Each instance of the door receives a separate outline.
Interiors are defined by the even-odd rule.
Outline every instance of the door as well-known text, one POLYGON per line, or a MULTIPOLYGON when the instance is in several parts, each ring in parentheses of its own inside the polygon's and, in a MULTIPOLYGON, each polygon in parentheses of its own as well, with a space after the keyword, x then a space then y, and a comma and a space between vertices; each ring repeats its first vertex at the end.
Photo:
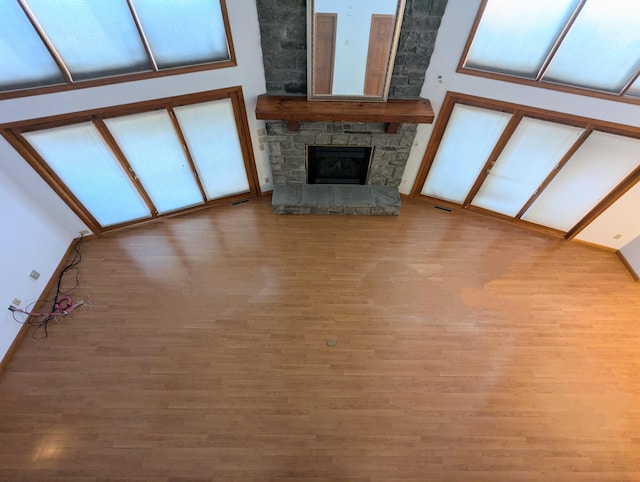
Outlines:
POLYGON ((323 95, 330 95, 332 92, 335 57, 335 50, 337 14, 329 13, 316 13, 315 18, 314 63, 314 86, 313 93, 323 95))
POLYGON ((383 92, 384 85, 389 58, 394 26, 394 15, 383 15, 373 14, 371 20, 371 24, 367 62, 365 78, 364 95, 380 96, 383 92))

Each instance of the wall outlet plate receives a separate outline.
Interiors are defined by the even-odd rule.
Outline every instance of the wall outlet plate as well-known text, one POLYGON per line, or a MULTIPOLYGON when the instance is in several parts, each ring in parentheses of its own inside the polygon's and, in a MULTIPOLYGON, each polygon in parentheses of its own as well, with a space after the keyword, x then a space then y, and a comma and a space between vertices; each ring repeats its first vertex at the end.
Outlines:
POLYGON ((14 298, 12 302, 10 303, 13 305, 17 307, 20 306, 21 302, 21 300, 17 298, 14 298))

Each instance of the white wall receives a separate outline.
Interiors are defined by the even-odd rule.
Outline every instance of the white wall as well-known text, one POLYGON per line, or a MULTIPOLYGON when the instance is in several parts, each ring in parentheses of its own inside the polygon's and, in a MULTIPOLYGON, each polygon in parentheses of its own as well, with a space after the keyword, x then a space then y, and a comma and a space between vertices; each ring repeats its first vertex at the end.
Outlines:
MULTIPOLYGON (((443 18, 422 90, 421 96, 431 101, 437 118, 447 91, 457 92, 586 117, 633 126, 640 126, 640 106, 594 98, 546 89, 472 76, 455 72, 481 1, 482 0, 449 0, 443 18)), ((419 125, 417 137, 411 152, 399 191, 406 194, 411 191, 427 145, 433 129, 433 125, 419 125)), ((627 219, 635 219, 634 223, 618 224, 601 223, 591 231, 585 240, 599 244, 604 244, 595 240, 611 239, 616 234, 621 233, 627 239, 631 239, 640 226, 640 218, 633 212, 626 212, 627 219)))
MULTIPOLYGON (((71 241, 86 227, 82 222, 4 139, 0 137, 0 223, 2 230, 0 241, 0 254, 3 268, 0 272, 0 310, 6 310, 0 317, 0 358, 4 356, 20 326, 11 320, 10 313, 6 308, 15 297, 27 302, 37 299, 71 241), (37 283, 27 276, 34 268, 42 274, 37 283)), ((230 68, 111 85, 0 101, 0 124, 16 121, 148 100, 242 85, 257 168, 262 191, 272 189, 272 179, 267 152, 259 149, 257 129, 264 128, 264 122, 255 119, 257 96, 266 92, 257 10, 255 0, 234 0, 227 3, 233 41, 238 65, 230 68)))
POLYGON ((620 250, 629 264, 630 264, 636 274, 640 276, 640 236, 639 236, 627 244, 620 250))
MULTIPOLYGON (((32 194, 24 191, 2 170, 0 170, 0 222, 2 226, 2 232, 0 256, 2 269, 0 273, 0 359, 2 359, 21 327, 12 317, 8 307, 15 297, 20 299, 22 309, 29 303, 38 299, 73 238, 71 234, 58 224, 54 217, 50 216, 32 194), (31 270, 37 270, 41 276, 37 281, 29 277, 31 270)), ((24 315, 16 315, 17 319, 24 319, 24 315)))
POLYGON ((610 207, 576 236, 576 239, 616 249, 620 249, 628 243, 640 236, 640 222, 638 222, 638 213, 640 205, 640 184, 637 184, 620 198, 610 207))

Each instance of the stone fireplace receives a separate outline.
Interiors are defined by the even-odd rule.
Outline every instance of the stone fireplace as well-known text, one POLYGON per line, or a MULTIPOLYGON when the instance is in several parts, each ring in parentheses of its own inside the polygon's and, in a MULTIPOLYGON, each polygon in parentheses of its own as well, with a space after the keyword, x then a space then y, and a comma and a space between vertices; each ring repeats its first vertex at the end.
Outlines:
POLYGON ((327 101, 336 106, 334 116, 321 115, 317 109, 295 101, 295 112, 288 111, 293 103, 273 98, 284 95, 306 95, 307 79, 306 0, 257 0, 267 90, 267 99, 258 100, 257 118, 266 120, 266 127, 274 185, 273 199, 274 213, 285 213, 399 214, 400 198, 398 190, 415 136, 418 123, 431 122, 434 116, 429 104, 430 118, 413 105, 403 106, 404 101, 418 102, 420 93, 442 15, 447 0, 407 0, 391 82, 388 103, 398 102, 390 117, 385 111, 384 103, 352 103, 353 107, 327 101), (306 157, 308 146, 370 146, 373 152, 364 184, 329 183, 325 184, 308 184, 308 166, 306 157), (345 115, 345 110, 351 110, 350 115, 345 115), (402 115, 411 110, 413 115, 402 115))
POLYGON ((416 124, 403 124, 396 134, 385 133, 385 125, 381 123, 311 122, 300 122, 300 131, 290 131, 285 121, 267 121, 266 125, 273 179, 275 185, 298 184, 307 184, 307 173, 306 152, 307 146, 371 146, 373 150, 366 185, 391 186, 399 186, 417 128, 416 124))
POLYGON ((298 131, 290 131, 285 121, 266 121, 267 133, 274 186, 273 204, 274 212, 281 214, 304 214, 308 213, 333 214, 399 214, 400 200, 398 189, 416 132, 417 124, 403 124, 396 133, 385 133, 385 123, 353 122, 300 122, 298 131), (371 158, 366 160, 368 171, 362 181, 350 182, 331 179, 322 184, 308 182, 315 175, 308 170, 307 152, 313 146, 319 146, 343 148, 367 146, 371 151, 371 158))

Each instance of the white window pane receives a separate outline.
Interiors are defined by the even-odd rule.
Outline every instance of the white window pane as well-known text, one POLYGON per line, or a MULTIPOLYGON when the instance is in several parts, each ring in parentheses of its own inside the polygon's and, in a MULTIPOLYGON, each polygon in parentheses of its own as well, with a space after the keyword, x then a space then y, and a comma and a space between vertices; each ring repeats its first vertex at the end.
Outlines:
POLYGON ((66 82, 53 59, 35 31, 17 2, 5 1, 0 4, 0 58, 2 67, 0 69, 0 88, 5 91, 66 82))
POLYGON ((23 134, 70 190, 103 227, 143 218, 149 217, 150 213, 129 179, 116 161, 96 130, 91 123, 85 123, 23 134))
POLYGON ((225 60, 229 60, 229 54, 221 9, 219 0, 194 0, 179 2, 172 0, 135 0, 134 5, 155 59, 160 68, 165 68, 188 64, 195 64, 225 60))
POLYGON ((561 30, 578 4, 578 0, 539 0, 528 2, 509 0, 489 0, 475 35, 465 63, 466 67, 526 77, 535 78, 561 30))
POLYGON ((609 92, 619 93, 640 67, 640 2, 636 1, 588 0, 560 47, 543 78, 547 81, 592 88, 609 92))
POLYGON ((201 194, 187 158, 169 116, 166 110, 104 120, 138 178, 151 198, 159 213, 163 213, 203 203, 201 194))
POLYGON ((602 199, 630 173, 640 162, 640 140, 601 132, 593 132, 543 192, 521 219, 567 232, 575 225, 602 199))
POLYGON ((422 190, 422 194, 439 198, 459 203, 463 202, 478 176, 502 132, 511 117, 511 114, 457 104, 453 110, 443 137, 433 163, 422 190))
POLYGON ((151 68, 131 14, 125 1, 116 2, 108 0, 26 0, 46 33, 53 43, 75 80, 80 80, 147 70, 151 68))
POLYGON ((240 193, 248 192, 250 187, 248 182, 231 99, 223 100, 174 108, 175 112, 195 163, 207 196, 209 200, 240 193))
POLYGON ((523 118, 471 204, 493 211, 514 217, 524 205, 581 134, 583 129, 530 118, 523 118))

